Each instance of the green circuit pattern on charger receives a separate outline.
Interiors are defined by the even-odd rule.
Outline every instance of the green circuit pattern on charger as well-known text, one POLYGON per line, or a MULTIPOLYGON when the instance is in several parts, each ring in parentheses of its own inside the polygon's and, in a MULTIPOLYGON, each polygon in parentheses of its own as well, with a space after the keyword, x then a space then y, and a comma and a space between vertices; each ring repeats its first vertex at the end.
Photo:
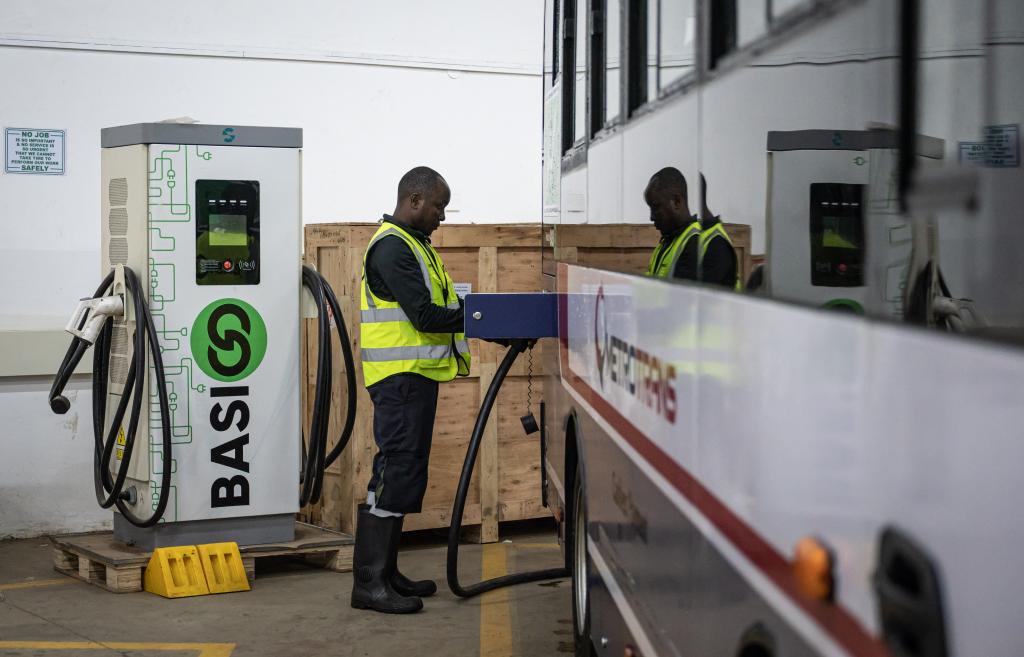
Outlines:
MULTIPOLYGON (((180 224, 194 221, 189 172, 189 157, 210 161, 214 153, 198 146, 179 145, 173 148, 163 148, 151 158, 148 170, 148 202, 150 309, 159 340, 167 389, 173 444, 190 444, 193 439, 192 414, 190 406, 190 391, 204 392, 207 386, 194 383, 192 358, 183 345, 188 343, 189 328, 185 326, 168 326, 166 310, 177 298, 177 269, 174 263, 162 261, 161 255, 174 252, 177 245, 174 235, 165 233, 163 224, 180 224)), ((159 477, 165 467, 170 467, 172 473, 177 471, 177 462, 173 459, 169 465, 161 461, 161 413, 154 386, 150 386, 150 484, 152 508, 156 508, 159 502, 159 477)), ((177 487, 172 485, 170 491, 171 496, 162 522, 178 520, 177 487)))
MULTIPOLYGON (((189 146, 179 145, 172 149, 163 149, 151 162, 149 170, 149 219, 151 227, 154 222, 153 215, 153 207, 167 207, 171 218, 164 218, 158 221, 187 222, 193 221, 188 168, 189 146), (181 164, 182 184, 183 191, 178 191, 179 183, 179 172, 177 164, 181 164)), ((196 157, 208 161, 212 158, 212 152, 206 149, 200 150, 199 146, 193 146, 196 157)))

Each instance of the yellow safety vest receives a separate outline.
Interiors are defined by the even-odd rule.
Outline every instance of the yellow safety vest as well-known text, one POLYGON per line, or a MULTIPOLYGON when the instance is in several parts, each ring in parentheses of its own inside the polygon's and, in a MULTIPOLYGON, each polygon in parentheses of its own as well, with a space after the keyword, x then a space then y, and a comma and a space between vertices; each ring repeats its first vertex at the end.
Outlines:
POLYGON ((402 373, 416 373, 433 380, 443 382, 469 374, 470 352, 464 333, 435 333, 418 331, 397 302, 384 300, 373 294, 366 280, 366 255, 377 241, 387 236, 396 236, 407 244, 419 262, 425 284, 430 292, 432 302, 439 307, 454 309, 460 307, 453 282, 436 250, 429 244, 416 239, 401 227, 391 223, 383 223, 368 245, 364 254, 360 303, 360 320, 361 358, 365 385, 370 386, 392 375, 402 373))
MULTIPOLYGON (((730 238, 722 223, 718 220, 714 225, 700 232, 698 261, 702 264, 709 245, 712 240, 719 236, 724 239, 729 246, 734 249, 730 238)), ((736 268, 736 280, 733 288, 739 292, 742 288, 742 284, 740 278, 739 263, 737 257, 736 268)))
POLYGON ((689 240, 700 235, 702 227, 698 221, 694 221, 670 241, 662 240, 652 254, 645 275, 660 278, 671 278, 677 262, 689 240))

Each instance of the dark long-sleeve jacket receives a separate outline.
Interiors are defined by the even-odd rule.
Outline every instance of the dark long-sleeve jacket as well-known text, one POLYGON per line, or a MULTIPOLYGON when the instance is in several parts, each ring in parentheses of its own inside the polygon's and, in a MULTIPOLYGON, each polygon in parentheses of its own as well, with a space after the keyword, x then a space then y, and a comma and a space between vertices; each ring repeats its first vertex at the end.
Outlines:
MULTIPOLYGON (((417 330, 423 332, 452 333, 461 332, 464 327, 464 311, 460 304, 459 310, 440 307, 432 302, 429 290, 425 284, 418 259, 406 243, 398 236, 391 235, 381 238, 371 247, 366 259, 366 279, 371 291, 381 299, 397 302, 417 330)), ((395 220, 389 215, 384 215, 383 220, 394 224, 425 244, 429 244, 429 237, 420 231, 395 220)))
MULTIPOLYGON (((738 259, 734 249, 725 239, 719 237, 708 242, 707 250, 701 263, 701 280, 706 283, 732 289, 735 285, 737 278, 738 259)), ((716 216, 704 222, 702 227, 705 231, 720 222, 720 218, 716 216)))

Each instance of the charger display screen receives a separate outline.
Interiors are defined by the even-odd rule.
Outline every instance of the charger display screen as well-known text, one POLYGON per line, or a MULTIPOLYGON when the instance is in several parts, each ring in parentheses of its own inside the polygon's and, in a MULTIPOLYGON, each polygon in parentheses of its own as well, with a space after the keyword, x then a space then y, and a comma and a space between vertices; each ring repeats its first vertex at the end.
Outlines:
POLYGON ((196 216, 196 284, 201 285, 258 285, 260 281, 260 182, 252 180, 223 180, 201 179, 196 181, 195 208, 196 216))
POLYGON ((835 183, 811 183, 810 188, 810 219, 809 224, 811 259, 811 284, 815 286, 838 287, 858 287, 864 285, 865 235, 864 215, 864 186, 859 184, 835 183))
POLYGON ((247 223, 245 215, 229 214, 209 214, 209 245, 214 246, 247 246, 247 223))

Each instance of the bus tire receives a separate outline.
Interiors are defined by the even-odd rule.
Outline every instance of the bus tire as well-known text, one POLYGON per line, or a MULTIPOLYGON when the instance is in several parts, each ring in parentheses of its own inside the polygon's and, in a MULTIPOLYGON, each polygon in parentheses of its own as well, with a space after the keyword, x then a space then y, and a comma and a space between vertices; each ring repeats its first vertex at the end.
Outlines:
POLYGON ((571 542, 570 546, 572 582, 572 602, 575 657, 594 657, 596 653, 590 638, 590 620, 589 567, 587 549, 585 490, 582 469, 577 461, 571 499, 570 534, 571 542))

